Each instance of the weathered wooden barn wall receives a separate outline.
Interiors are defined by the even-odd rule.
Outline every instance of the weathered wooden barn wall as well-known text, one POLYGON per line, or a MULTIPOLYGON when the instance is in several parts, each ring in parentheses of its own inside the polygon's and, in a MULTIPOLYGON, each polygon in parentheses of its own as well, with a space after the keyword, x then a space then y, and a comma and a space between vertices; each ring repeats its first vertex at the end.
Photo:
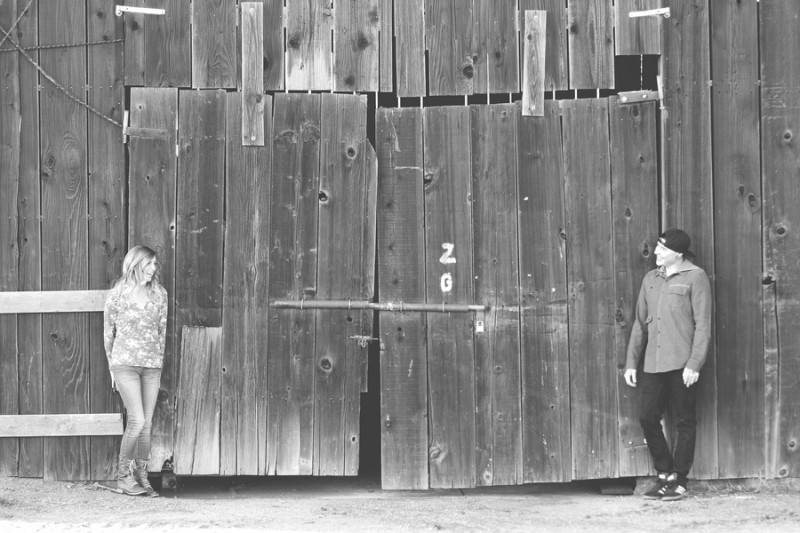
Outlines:
MULTIPOLYGON (((791 0, 724 2, 705 0, 346 0, 263 0, 260 21, 240 13, 237 3, 218 0, 128 0, 125 4, 166 8, 166 16, 114 15, 111 0, 0 0, 0 28, 15 27, 0 49, 0 291, 103 289, 115 278, 128 245, 146 240, 157 249, 172 302, 166 363, 154 430, 153 468, 172 457, 179 473, 351 475, 358 469, 358 392, 364 388, 362 349, 343 339, 371 335, 372 313, 270 309, 275 299, 334 299, 491 304, 485 314, 382 313, 381 422, 384 486, 397 488, 452 487, 640 475, 651 470, 636 416, 636 393, 620 379, 638 281, 652 263, 652 241, 659 229, 676 224, 690 230, 700 265, 712 276, 715 292, 715 341, 699 386, 701 402, 695 478, 797 476, 800 468, 797 316, 797 197, 798 6, 791 0), (524 9, 546 11, 544 90, 601 89, 603 97, 546 103, 543 117, 521 117, 517 105, 368 109, 366 92, 399 97, 479 95, 520 92, 524 9), (616 85, 615 55, 659 54, 663 101, 628 105, 609 97, 616 85), (219 441, 215 450, 191 438, 194 411, 219 441), (627 11, 669 6, 670 18, 627 19, 627 11), (122 142, 119 124, 125 106, 131 115, 127 149, 122 142), (44 72, 97 112, 77 104, 47 79, 44 72), (375 112, 377 160, 366 139, 375 112), (296 94, 284 90, 363 93, 358 95, 296 94), (379 272, 377 295, 372 294, 374 264, 379 272), (444 274, 453 288, 441 292, 444 274)), ((100 337, 99 314, 4 314, 0 308, 0 413, 113 412, 121 407, 110 391, 100 337)), ((0 472, 10 475, 76 479, 111 476, 118 437, 33 437, 0 440, 0 472)))

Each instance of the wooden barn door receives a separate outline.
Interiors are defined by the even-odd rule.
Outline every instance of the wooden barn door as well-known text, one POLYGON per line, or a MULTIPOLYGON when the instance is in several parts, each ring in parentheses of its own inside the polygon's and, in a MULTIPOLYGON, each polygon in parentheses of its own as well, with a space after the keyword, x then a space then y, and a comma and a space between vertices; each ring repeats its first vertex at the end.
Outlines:
POLYGON ((519 104, 429 108, 378 109, 376 132, 379 163, 378 266, 380 302, 442 304, 440 312, 381 313, 381 370, 382 482, 384 488, 468 487, 647 474, 651 466, 632 407, 635 401, 621 380, 626 344, 639 284, 652 263, 652 248, 658 225, 654 101, 622 106, 615 98, 546 102, 544 117, 522 117, 519 104), (444 312, 449 304, 479 304, 488 309, 480 312, 444 312))
POLYGON ((154 89, 132 89, 130 141, 131 241, 152 244, 163 263, 162 281, 171 295, 167 361, 154 424, 154 457, 161 461, 172 456, 177 475, 354 475, 358 473, 360 401, 367 351, 358 340, 372 335, 372 311, 350 310, 277 309, 269 305, 276 300, 369 300, 373 294, 377 159, 366 135, 366 96, 281 93, 264 97, 264 143, 243 145, 242 124, 242 93, 215 90, 193 91, 154 89))

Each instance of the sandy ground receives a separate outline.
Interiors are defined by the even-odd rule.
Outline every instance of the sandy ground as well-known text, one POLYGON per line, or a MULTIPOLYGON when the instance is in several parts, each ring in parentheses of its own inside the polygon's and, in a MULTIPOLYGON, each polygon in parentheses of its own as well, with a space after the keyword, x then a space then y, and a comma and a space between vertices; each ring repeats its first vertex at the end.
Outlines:
POLYGON ((27 531, 267 531, 360 532, 457 531, 493 532, 522 531, 603 531, 626 532, 651 531, 800 532, 800 484, 792 482, 750 482, 691 487, 691 496, 681 502, 652 502, 637 496, 611 496, 599 494, 598 487, 589 484, 537 485, 483 489, 412 492, 381 491, 377 482, 358 479, 250 478, 181 479, 178 491, 157 499, 124 496, 98 489, 87 483, 54 482, 30 479, 0 478, 0 532, 27 531))

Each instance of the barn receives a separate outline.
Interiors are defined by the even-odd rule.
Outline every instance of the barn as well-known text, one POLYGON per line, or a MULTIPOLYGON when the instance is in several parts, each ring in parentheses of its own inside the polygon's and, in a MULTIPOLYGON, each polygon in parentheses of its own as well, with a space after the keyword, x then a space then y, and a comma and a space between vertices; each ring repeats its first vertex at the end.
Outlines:
POLYGON ((800 468, 800 259, 800 148, 793 135, 800 122, 800 2, 781 0, 0 0, 0 475, 69 480, 112 479, 125 415, 111 388, 102 339, 102 303, 129 246, 142 243, 156 249, 170 300, 166 360, 155 417, 151 469, 183 475, 354 476, 375 469, 385 489, 453 488, 647 476, 654 472, 637 418, 638 397, 623 381, 625 351, 640 281, 653 264, 658 231, 675 225, 689 231, 699 264, 711 277, 714 296, 713 343, 700 379, 695 479, 798 477, 800 468))

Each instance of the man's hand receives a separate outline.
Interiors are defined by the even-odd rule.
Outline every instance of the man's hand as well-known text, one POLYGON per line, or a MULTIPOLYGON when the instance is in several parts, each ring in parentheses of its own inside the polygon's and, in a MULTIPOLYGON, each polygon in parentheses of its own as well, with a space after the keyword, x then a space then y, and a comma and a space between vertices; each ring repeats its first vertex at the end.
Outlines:
POLYGON ((688 368, 684 368, 683 373, 683 382, 687 388, 693 385, 698 381, 699 377, 699 372, 688 368))
POLYGON ((624 378, 627 385, 633 387, 637 387, 637 370, 629 368, 625 370, 624 374, 624 378))

